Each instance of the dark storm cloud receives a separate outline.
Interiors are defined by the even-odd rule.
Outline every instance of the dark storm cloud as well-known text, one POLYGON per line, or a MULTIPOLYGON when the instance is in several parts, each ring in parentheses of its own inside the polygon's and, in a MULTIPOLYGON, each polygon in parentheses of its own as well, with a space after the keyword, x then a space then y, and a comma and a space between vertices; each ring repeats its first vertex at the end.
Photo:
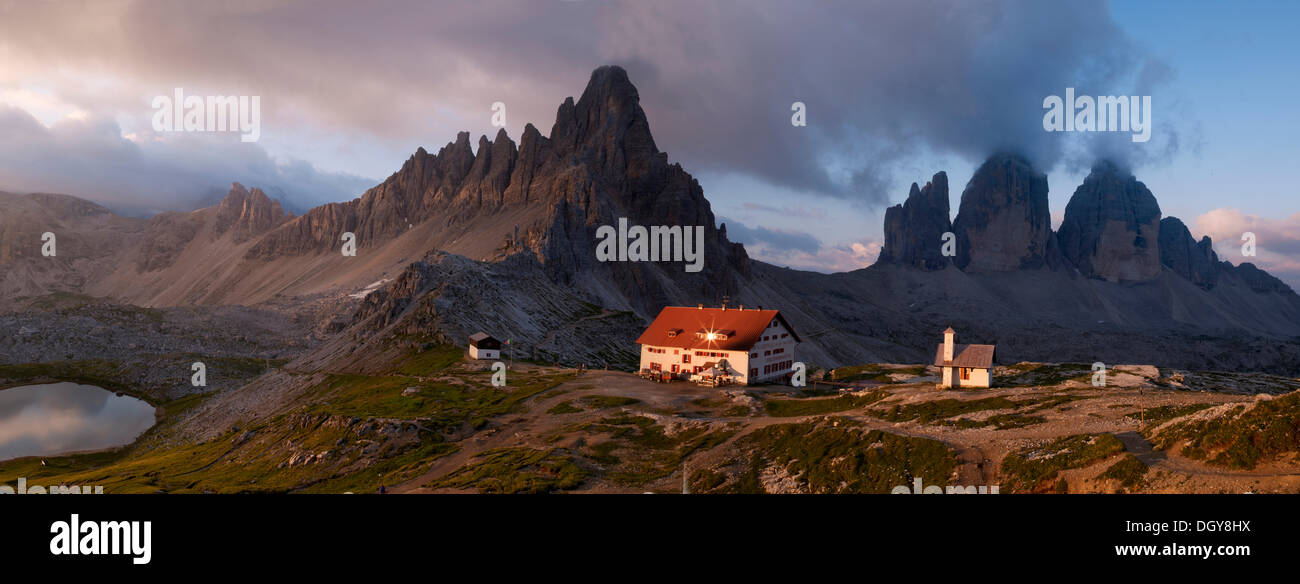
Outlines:
MULTIPOLYGON (((275 2, 264 6, 142 2, 74 8, 40 2, 13 6, 0 26, 0 43, 16 58, 84 68, 129 79, 147 96, 180 85, 218 86, 223 92, 264 95, 267 120, 299 120, 316 131, 362 134, 397 143, 443 144, 458 128, 486 134, 490 103, 506 102, 513 136, 528 121, 547 133, 563 96, 579 94, 592 68, 605 63, 623 64, 638 87, 658 145, 690 170, 744 173, 779 186, 874 204, 887 202, 896 169, 924 154, 955 155, 977 162, 995 150, 1019 150, 1044 168, 1076 158, 1086 166, 1097 153, 1137 163, 1170 156, 1184 128, 1162 121, 1163 88, 1172 72, 1143 53, 1113 22, 1105 1, 1047 2, 1028 0, 928 0, 825 3, 726 1, 610 2, 536 2, 493 0, 449 4, 418 2, 336 2, 275 2), (1044 96, 1062 94, 1067 86, 1092 95, 1152 94, 1157 108, 1152 143, 1125 143, 1129 136, 1048 134, 1042 126, 1044 96), (791 104, 806 103, 808 127, 791 127, 791 104)), ((65 90, 61 95, 92 111, 101 103, 94 93, 65 90)))

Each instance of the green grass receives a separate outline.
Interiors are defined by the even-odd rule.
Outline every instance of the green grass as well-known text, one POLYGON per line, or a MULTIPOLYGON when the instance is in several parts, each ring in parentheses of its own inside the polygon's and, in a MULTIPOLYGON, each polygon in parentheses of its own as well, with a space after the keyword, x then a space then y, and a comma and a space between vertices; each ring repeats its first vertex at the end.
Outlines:
POLYGON ((396 366, 396 372, 403 375, 412 376, 427 376, 441 371, 461 361, 465 355, 465 350, 458 345, 437 345, 429 350, 414 352, 396 366))
POLYGON ((1061 438, 1041 447, 1031 447, 1009 454, 1003 459, 1001 467, 1002 479, 1002 491, 1007 492, 1043 492, 1052 487, 1053 479, 1057 479, 1060 471, 1086 467, 1125 450, 1121 441, 1112 434, 1081 434, 1061 438))
POLYGON ((1127 454, 1118 461, 1109 467, 1100 477, 1118 480, 1122 487, 1131 491, 1138 489, 1145 485, 1146 477, 1149 467, 1131 454, 1127 454))
POLYGON ((1023 427, 1045 422, 1045 417, 1028 415, 1086 397, 1071 395, 1055 395, 1046 397, 1013 400, 1002 397, 993 397, 969 400, 951 398, 910 404, 895 405, 887 409, 871 410, 867 412, 874 417, 893 422, 916 421, 920 423, 936 423, 965 428, 978 428, 992 425, 1000 429, 1023 427), (954 421, 947 418, 976 412, 1002 409, 1021 410, 1015 413, 999 414, 980 421, 963 418, 954 421))
POLYGON ((20 476, 41 484, 102 485, 109 493, 192 492, 370 492, 382 485, 392 486, 423 473, 433 461, 458 449, 444 437, 443 431, 483 427, 491 417, 525 409, 525 401, 572 378, 573 374, 543 374, 513 375, 514 385, 500 389, 473 378, 466 384, 420 384, 415 378, 402 376, 331 375, 314 390, 317 401, 297 411, 230 431, 203 443, 160 444, 151 438, 175 422, 178 416, 207 399, 208 395, 194 395, 163 403, 163 420, 132 445, 114 451, 46 458, 47 467, 34 457, 0 463, 0 481, 14 482, 20 476), (312 456, 311 461, 289 464, 290 456, 312 456), (416 396, 400 395, 407 386, 420 388, 416 396))
POLYGON ((590 395, 580 398, 582 402, 594 409, 602 409, 627 406, 640 403, 640 400, 632 398, 620 396, 594 395, 590 395))
POLYGON ((748 406, 742 405, 735 405, 722 410, 721 417, 747 417, 751 415, 751 410, 748 406))
POLYGON ((1016 409, 1022 404, 1003 397, 991 397, 972 400, 946 399, 909 404, 895 405, 887 409, 870 411, 870 415, 892 422, 901 422, 915 420, 921 423, 930 423, 958 415, 987 410, 1016 409))
POLYGON ((361 417, 373 417, 428 420, 432 424, 446 429, 466 423, 478 428, 489 418, 507 413, 523 411, 523 402, 572 379, 575 373, 540 374, 513 374, 507 387, 490 386, 490 374, 465 375, 466 384, 421 382, 414 377, 398 376, 332 375, 317 390, 321 400, 309 407, 309 412, 361 417), (402 395, 407 387, 418 388, 416 395, 402 395))
POLYGON ((1233 469, 1251 470, 1262 462, 1300 451, 1300 391, 1268 400, 1257 401, 1249 410, 1245 405, 1235 407, 1215 418, 1177 422, 1162 431, 1151 441, 1157 449, 1169 449, 1183 442, 1182 454, 1194 459, 1203 460, 1212 465, 1233 469))
POLYGON ((367 493, 376 492, 380 486, 391 486, 405 482, 420 475, 437 459, 456 452, 460 447, 446 442, 427 442, 391 458, 383 459, 366 468, 326 479, 302 488, 301 493, 367 493))
POLYGON ((695 452, 711 449, 723 443, 736 432, 731 429, 710 431, 705 427, 688 428, 669 436, 663 427, 649 417, 624 414, 584 425, 581 430, 591 435, 606 434, 609 439, 589 445, 587 454, 592 460, 607 467, 604 477, 623 486, 642 486, 671 474, 679 468, 685 458, 695 452))
POLYGON ((861 408, 879 401, 889 396, 887 392, 877 390, 869 393, 860 395, 852 394, 845 394, 835 398, 775 399, 765 401, 764 406, 768 415, 775 417, 793 417, 811 415, 821 415, 861 408))
POLYGON ((988 417, 984 420, 973 420, 966 418, 960 418, 956 420, 942 420, 941 424, 966 429, 981 428, 991 426, 998 430, 1021 428, 1043 423, 1047 420, 1040 416, 1029 416, 1017 414, 999 414, 988 417))
POLYGON ((582 408, 576 407, 569 401, 565 401, 559 404, 558 404, 547 410, 547 414, 560 415, 584 411, 582 408))
POLYGON ((773 467, 783 468, 803 490, 814 493, 889 493, 896 486, 911 485, 914 478, 920 477, 925 484, 947 485, 957 464, 953 451, 941 442, 932 439, 904 436, 864 428, 860 423, 846 418, 830 418, 816 421, 768 426, 739 439, 736 445, 749 453, 736 463, 741 471, 730 483, 716 470, 692 473, 692 491, 700 492, 762 493, 764 489, 759 478, 764 468, 773 467))
POLYGON ((922 365, 895 368, 885 367, 878 364, 864 364, 860 365, 842 367, 831 370, 828 375, 829 381, 848 382, 863 380, 868 380, 883 383, 894 383, 889 374, 906 374, 916 376, 923 375, 926 367, 922 365))
POLYGON ((1148 427, 1153 427, 1173 419, 1191 414, 1213 406, 1215 404, 1190 404, 1186 405, 1166 405, 1133 412, 1126 415, 1133 418, 1142 418, 1148 427))
POLYGON ((101 485, 107 493, 194 493, 211 491, 222 493, 283 493, 300 490, 311 492, 367 492, 417 476, 436 459, 458 449, 435 433, 417 430, 404 435, 411 439, 389 440, 373 432, 373 424, 334 417, 293 414, 236 431, 231 430, 207 442, 160 446, 143 441, 118 450, 45 458, 45 466, 37 456, 0 463, 0 483, 12 483, 21 476, 36 484, 101 485), (326 453, 324 461, 297 465, 286 464, 291 452, 284 447, 292 444, 292 451, 302 454, 326 453))
POLYGON ((545 493, 574 489, 581 485, 588 475, 576 462, 574 457, 559 449, 543 450, 519 447, 490 450, 477 455, 474 462, 426 485, 432 488, 473 489, 483 493, 523 494, 545 493))

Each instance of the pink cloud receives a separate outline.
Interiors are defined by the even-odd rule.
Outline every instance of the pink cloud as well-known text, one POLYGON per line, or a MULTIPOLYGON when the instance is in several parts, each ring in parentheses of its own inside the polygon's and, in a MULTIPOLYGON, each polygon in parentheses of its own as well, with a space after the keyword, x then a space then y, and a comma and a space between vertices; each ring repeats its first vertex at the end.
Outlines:
POLYGON ((1288 282, 1293 288, 1300 284, 1300 212, 1277 218, 1268 218, 1244 213, 1237 209, 1220 208, 1208 212, 1196 218, 1194 232, 1210 236, 1221 259, 1237 264, 1249 262, 1288 282), (1244 233, 1254 233, 1256 256, 1242 256, 1244 233))

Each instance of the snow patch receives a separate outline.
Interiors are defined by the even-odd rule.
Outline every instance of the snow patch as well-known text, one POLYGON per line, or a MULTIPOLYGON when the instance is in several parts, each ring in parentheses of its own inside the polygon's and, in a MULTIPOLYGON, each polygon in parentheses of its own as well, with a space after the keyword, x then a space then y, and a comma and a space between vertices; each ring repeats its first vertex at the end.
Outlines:
POLYGON ((392 279, 382 279, 367 286, 358 292, 349 295, 349 297, 356 299, 363 299, 383 285, 392 279))

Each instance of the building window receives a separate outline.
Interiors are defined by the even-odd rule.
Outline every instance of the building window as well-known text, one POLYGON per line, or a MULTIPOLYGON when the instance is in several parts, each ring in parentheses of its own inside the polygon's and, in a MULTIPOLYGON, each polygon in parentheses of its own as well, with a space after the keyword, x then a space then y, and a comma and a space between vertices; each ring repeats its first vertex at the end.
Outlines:
POLYGON ((961 380, 970 380, 970 368, 960 368, 960 376, 961 380))
POLYGON ((755 377, 759 374, 757 368, 752 368, 750 371, 750 375, 751 377, 755 377))
POLYGON ((688 353, 682 355, 682 363, 691 363, 691 355, 688 353))
POLYGON ((679 365, 675 364, 674 363, 671 367, 671 371, 674 375, 675 374, 679 372, 679 365))

